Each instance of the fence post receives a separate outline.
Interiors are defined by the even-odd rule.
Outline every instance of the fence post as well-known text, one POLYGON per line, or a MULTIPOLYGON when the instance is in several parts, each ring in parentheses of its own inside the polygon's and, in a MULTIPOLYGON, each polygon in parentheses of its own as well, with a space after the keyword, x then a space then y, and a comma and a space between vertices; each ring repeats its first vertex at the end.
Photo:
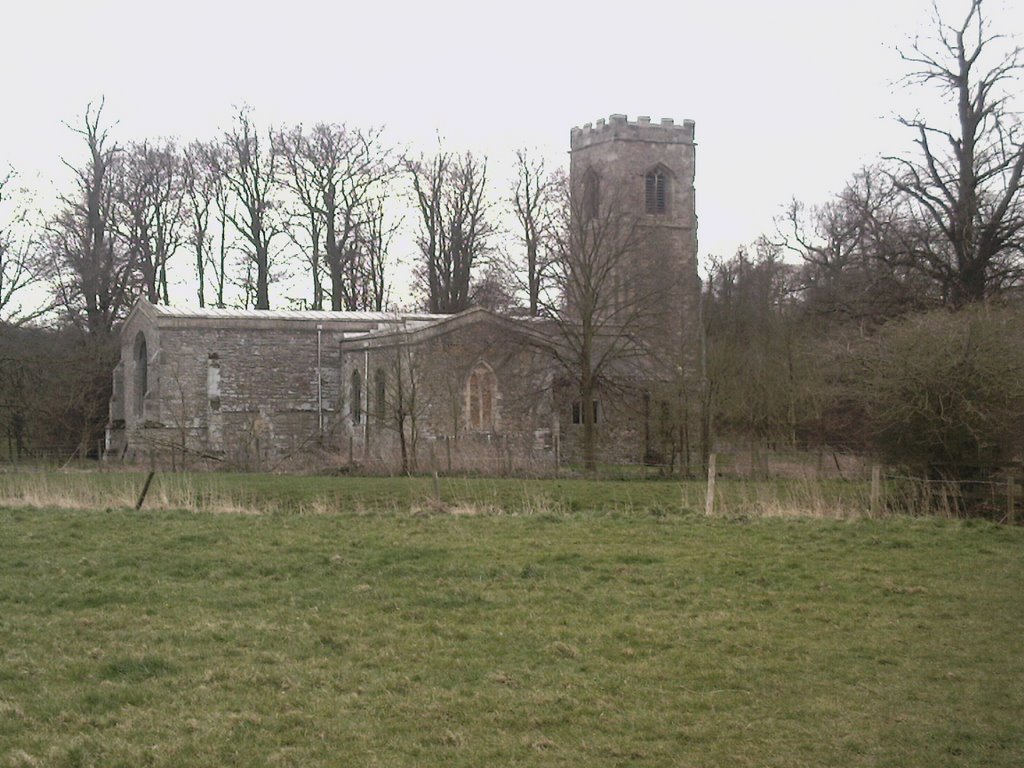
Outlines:
POLYGON ((140 510, 145 500, 155 473, 155 469, 151 468, 145 481, 139 497, 135 506, 136 511, 140 510))
POLYGON ((872 466, 870 501, 870 513, 872 517, 876 517, 880 515, 881 509, 881 466, 877 463, 872 466))
POLYGON ((452 475, 452 455, 451 442, 452 438, 449 434, 445 439, 446 451, 446 466, 448 475, 452 475))
POLYGON ((716 454, 712 452, 709 456, 707 483, 707 490, 705 510, 706 517, 713 515, 714 505, 716 474, 716 454))

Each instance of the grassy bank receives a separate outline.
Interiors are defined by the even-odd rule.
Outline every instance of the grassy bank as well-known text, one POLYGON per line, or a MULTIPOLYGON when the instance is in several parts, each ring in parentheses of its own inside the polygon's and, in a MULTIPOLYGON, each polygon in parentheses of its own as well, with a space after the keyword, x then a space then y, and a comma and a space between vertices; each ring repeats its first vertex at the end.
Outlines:
POLYGON ((692 514, 412 515, 399 498, 389 514, 221 514, 0 508, 0 765, 109 766, 381 765, 1010 766, 1024 764, 1024 659, 1019 652, 1024 623, 1024 531, 981 523, 906 519, 849 521, 772 519, 707 520, 692 514))

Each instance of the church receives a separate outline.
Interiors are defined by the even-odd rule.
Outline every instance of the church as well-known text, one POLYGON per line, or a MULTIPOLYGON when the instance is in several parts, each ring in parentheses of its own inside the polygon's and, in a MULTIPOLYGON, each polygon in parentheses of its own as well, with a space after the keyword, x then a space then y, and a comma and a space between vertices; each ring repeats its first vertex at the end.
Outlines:
POLYGON ((361 468, 368 471, 477 471, 491 473, 547 473, 580 460, 586 429, 600 462, 629 463, 674 461, 696 410, 694 388, 699 334, 696 221, 694 197, 694 122, 612 116, 570 131, 570 182, 573 200, 571 226, 580 233, 575 249, 593 248, 597 266, 605 273, 600 295, 567 296, 563 319, 530 318, 474 308, 458 314, 188 309, 153 305, 140 297, 121 328, 121 357, 115 369, 106 444, 106 459, 176 466, 262 470, 361 468), (600 228, 612 207, 636 235, 628 254, 612 263, 602 263, 600 228), (581 391, 581 364, 599 354, 608 358, 600 379, 581 391), (585 351, 574 346, 575 328, 594 324, 593 317, 606 320, 585 351), (591 392, 590 402, 582 402, 580 391, 591 392))

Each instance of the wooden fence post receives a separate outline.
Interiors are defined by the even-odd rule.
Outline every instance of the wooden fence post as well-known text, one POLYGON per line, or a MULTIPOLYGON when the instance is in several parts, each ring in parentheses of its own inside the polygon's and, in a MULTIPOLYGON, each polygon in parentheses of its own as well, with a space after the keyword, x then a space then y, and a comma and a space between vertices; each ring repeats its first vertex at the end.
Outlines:
POLYGON ((151 468, 148 474, 135 507, 136 511, 140 510, 144 502, 156 471, 151 468))
POLYGON ((882 490, 881 485, 881 466, 875 463, 872 467, 870 499, 870 513, 872 517, 876 517, 880 515, 882 490))
POLYGON ((712 516, 714 509, 715 488, 716 480, 716 454, 712 452, 709 456, 707 484, 707 490, 705 510, 706 516, 712 516))

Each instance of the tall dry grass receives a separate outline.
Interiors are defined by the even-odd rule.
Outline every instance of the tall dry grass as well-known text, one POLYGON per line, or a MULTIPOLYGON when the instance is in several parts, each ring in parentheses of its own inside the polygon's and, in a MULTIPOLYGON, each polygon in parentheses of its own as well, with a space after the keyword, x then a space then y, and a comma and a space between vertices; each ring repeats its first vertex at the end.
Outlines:
MULTIPOLYGON (((50 472, 21 472, 0 474, 0 507, 56 508, 89 510, 135 508, 145 484, 145 475, 134 473, 50 472)), ((259 514, 262 510, 251 504, 245 504, 228 492, 209 487, 201 488, 189 475, 161 474, 155 477, 144 498, 145 509, 178 510, 194 512, 215 512, 229 514, 259 514)))
MULTIPOLYGON (((607 515, 700 514, 705 510, 706 484, 696 481, 597 481, 457 477, 436 479, 396 477, 371 480, 333 478, 207 475, 157 473, 145 499, 143 509, 232 514, 261 514, 281 512, 316 515, 352 514, 417 515, 421 514, 563 516, 578 512, 607 515)), ((720 479, 716 487, 714 515, 724 517, 795 517, 843 520, 870 516, 870 485, 805 478, 767 481, 720 479)), ((0 507, 79 509, 134 509, 146 479, 145 472, 0 472, 0 507)), ((905 514, 914 510, 902 502, 891 507, 905 514)))

